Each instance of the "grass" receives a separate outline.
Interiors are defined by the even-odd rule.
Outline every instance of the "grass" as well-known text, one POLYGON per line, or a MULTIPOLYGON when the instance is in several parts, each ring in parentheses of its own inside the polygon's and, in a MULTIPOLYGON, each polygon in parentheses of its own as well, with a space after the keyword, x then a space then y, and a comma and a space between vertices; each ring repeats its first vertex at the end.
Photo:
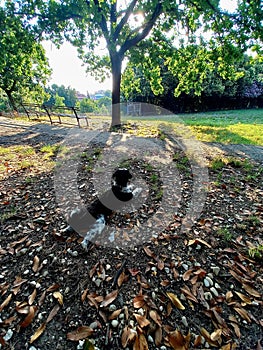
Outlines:
POLYGON ((176 131, 180 123, 188 126, 192 133, 199 141, 208 142, 217 142, 225 144, 238 144, 263 145, 263 109, 253 109, 249 110, 237 110, 187 114, 160 116, 148 116, 134 117, 128 121, 132 122, 139 121, 143 123, 157 126, 161 123, 168 125, 176 131))

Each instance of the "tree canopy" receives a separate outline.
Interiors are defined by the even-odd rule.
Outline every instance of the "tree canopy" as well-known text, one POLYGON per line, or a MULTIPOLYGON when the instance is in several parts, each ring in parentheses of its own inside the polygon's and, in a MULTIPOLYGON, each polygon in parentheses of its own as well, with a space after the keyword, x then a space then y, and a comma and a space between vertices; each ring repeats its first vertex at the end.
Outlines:
MULTIPOLYGON (((160 44, 159 54, 168 54, 177 46, 191 44, 202 41, 209 41, 215 48, 223 43, 244 50, 252 46, 259 51, 263 39, 262 26, 263 8, 260 0, 240 0, 235 11, 230 13, 221 9, 219 0, 151 0, 132 0, 128 1, 108 0, 103 1, 97 0, 67 0, 63 1, 46 0, 16 1, 8 0, 6 3, 15 7, 17 15, 21 17, 26 25, 30 25, 35 31, 59 44, 65 39, 77 46, 80 54, 90 71, 102 78, 109 72, 112 76, 112 101, 113 105, 112 118, 112 125, 120 124, 120 88, 122 69, 122 64, 125 58, 142 52, 144 39, 149 38, 160 44), (104 45, 106 54, 101 54, 100 50, 104 45)), ((154 83, 159 79, 159 68, 155 64, 155 57, 148 57, 150 73, 154 83)), ((176 64, 170 64, 172 70, 176 64)), ((202 59, 202 54, 197 59, 202 59)))
POLYGON ((16 109, 15 96, 13 95, 17 94, 25 96, 31 93, 40 94, 44 94, 44 86, 51 72, 49 68, 45 53, 41 45, 36 40, 34 36, 24 25, 19 17, 14 15, 13 11, 0 8, 0 47, 1 51, 0 60, 0 87, 7 95, 10 103, 14 109, 16 109))

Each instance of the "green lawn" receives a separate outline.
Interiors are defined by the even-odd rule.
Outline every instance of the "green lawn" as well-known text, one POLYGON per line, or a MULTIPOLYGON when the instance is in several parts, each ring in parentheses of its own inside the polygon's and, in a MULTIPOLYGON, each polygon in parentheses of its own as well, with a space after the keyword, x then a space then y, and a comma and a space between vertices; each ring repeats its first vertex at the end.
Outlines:
POLYGON ((152 116, 128 118, 130 122, 139 121, 147 124, 148 123, 158 126, 159 123, 166 123, 176 129, 178 127, 178 123, 182 123, 190 128, 192 132, 198 140, 206 142, 218 142, 226 144, 244 144, 259 145, 263 146, 263 109, 253 109, 249 110, 239 110, 199 113, 155 117, 152 116))

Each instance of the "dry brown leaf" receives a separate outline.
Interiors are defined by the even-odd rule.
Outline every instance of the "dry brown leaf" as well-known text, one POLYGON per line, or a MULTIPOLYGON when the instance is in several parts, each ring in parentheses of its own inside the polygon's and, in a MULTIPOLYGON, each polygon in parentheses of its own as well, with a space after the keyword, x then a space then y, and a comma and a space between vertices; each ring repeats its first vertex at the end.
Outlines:
POLYGON ((149 315, 156 324, 160 327, 162 326, 162 323, 160 315, 156 312, 158 311, 152 310, 151 309, 149 315))
POLYGON ((127 326, 124 329, 121 337, 121 341, 123 348, 126 348, 129 344, 133 342, 136 336, 136 331, 132 329, 127 326))
POLYGON ((46 323, 43 323, 36 331, 32 337, 30 339, 29 343, 31 344, 41 336, 44 331, 46 327, 46 323))
POLYGON ((40 263, 40 258, 39 260, 38 256, 35 256, 33 260, 33 266, 32 268, 33 272, 37 273, 36 272, 38 271, 40 263))
POLYGON ((100 306, 101 307, 105 307, 112 303, 117 297, 118 295, 118 290, 114 290, 114 291, 110 293, 107 295, 106 296, 102 302, 100 306))
POLYGON ((150 257, 155 258, 155 254, 147 247, 143 247, 144 250, 146 254, 150 257))
POLYGON ((176 329, 174 332, 172 332, 168 333, 167 337, 169 342, 173 349, 178 350, 187 350, 189 349, 190 337, 190 333, 186 336, 183 335, 180 331, 176 329))
POLYGON ((134 308, 140 308, 144 306, 145 304, 144 296, 142 295, 137 295, 133 300, 133 304, 134 308))
POLYGON ((24 237, 17 241, 15 241, 11 243, 10 242, 10 247, 13 248, 17 245, 23 243, 25 240, 26 242, 26 240, 29 236, 28 235, 24 237))
POLYGON ((198 300, 197 299, 192 293, 187 286, 183 287, 182 286, 181 290, 187 297, 190 300, 195 301, 193 302, 198 303, 198 300))
POLYGON ((75 331, 73 331, 67 334, 67 339, 73 341, 78 341, 86 338, 92 335, 94 331, 94 330, 87 326, 80 326, 82 327, 78 327, 75 331))
POLYGON ((162 280, 160 284, 161 285, 165 287, 166 287, 172 283, 168 280, 162 280))
POLYGON ((233 293, 230 291, 229 290, 226 294, 226 300, 227 302, 231 302, 231 301, 233 297, 233 293))
POLYGON ((159 347, 162 343, 162 329, 161 327, 157 327, 156 331, 155 332, 155 345, 159 347))
POLYGON ((29 312, 27 316, 25 318, 20 324, 20 327, 25 328, 29 326, 33 320, 35 316, 36 310, 37 312, 37 307, 35 306, 30 306, 29 308, 29 312))
POLYGON ((117 281, 118 287, 122 287, 121 286, 125 280, 126 277, 127 279, 127 277, 124 271, 122 271, 117 281))
POLYGON ((111 320, 116 319, 120 314, 122 310, 123 309, 119 309, 117 310, 116 310, 113 312, 112 313, 109 317, 108 319, 111 320))
POLYGON ((248 312, 244 309, 240 307, 234 307, 234 310, 244 319, 248 322, 250 323, 251 321, 250 316, 249 318, 248 312))
POLYGON ((163 270, 164 268, 164 261, 160 259, 158 259, 157 262, 157 266, 159 270, 163 270))
POLYGON ((34 290, 30 296, 29 295, 28 304, 31 305, 32 305, 35 299, 37 294, 37 290, 35 288, 34 290))
POLYGON ((213 346, 218 348, 218 344, 219 345, 217 341, 213 341, 211 338, 210 334, 209 333, 206 329, 202 327, 200 330, 200 331, 202 335, 209 344, 213 346))
POLYGON ((137 336, 135 342, 133 346, 133 350, 148 350, 148 344, 144 335, 142 333, 138 335, 137 336))
POLYGON ((239 292, 236 292, 235 290, 235 294, 238 295, 239 298, 246 304, 251 304, 252 302, 247 296, 239 292))
POLYGON ((203 336, 199 335, 195 338, 194 345, 195 349, 196 348, 201 346, 202 342, 202 337, 203 336))
POLYGON ((46 323, 49 323, 56 315, 60 309, 60 306, 59 305, 55 305, 49 314, 48 319, 47 317, 46 323))
POLYGON ((5 307, 8 305, 12 298, 12 294, 9 294, 9 295, 3 302, 0 306, 0 311, 1 313, 4 308, 5 307))
POLYGON ((193 269, 190 269, 188 270, 184 273, 182 277, 184 281, 188 281, 189 280, 191 275, 193 271, 193 269))
POLYGON ((223 329, 216 329, 215 331, 211 333, 211 337, 210 335, 212 341, 219 341, 221 340, 222 330, 223 329))
POLYGON ((60 286, 59 284, 54 284, 50 286, 46 291, 48 292, 52 292, 58 289, 60 286))
POLYGON ((90 289, 86 288, 88 289, 85 289, 81 296, 81 301, 84 302, 87 296, 88 290, 90 289))
POLYGON ((212 248, 210 244, 209 244, 205 241, 201 239, 197 238, 195 239, 193 239, 189 240, 188 244, 189 246, 197 243, 201 243, 205 245, 209 248, 212 248))
POLYGON ((57 299, 60 305, 63 305, 63 295, 59 292, 57 291, 53 293, 54 298, 57 299))
POLYGON ((261 298, 261 294, 256 290, 252 288, 252 287, 247 284, 244 283, 242 286, 248 294, 249 294, 257 298, 261 298))
POLYGON ((168 293, 166 293, 169 298, 175 307, 176 306, 178 309, 183 310, 186 308, 184 306, 179 299, 174 293, 166 292, 168 293))
POLYGON ((231 324, 233 327, 236 335, 239 339, 241 336, 241 334, 240 329, 237 323, 231 323, 231 324))
POLYGON ((145 317, 141 315, 137 314, 133 313, 135 314, 133 314, 136 319, 136 320, 141 328, 143 328, 149 325, 150 323, 150 321, 145 317))

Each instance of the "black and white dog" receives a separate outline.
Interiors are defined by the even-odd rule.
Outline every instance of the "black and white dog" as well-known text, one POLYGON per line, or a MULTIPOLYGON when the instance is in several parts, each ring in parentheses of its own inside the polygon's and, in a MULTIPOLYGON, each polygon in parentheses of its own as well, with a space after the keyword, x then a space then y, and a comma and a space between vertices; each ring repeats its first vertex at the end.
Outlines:
POLYGON ((102 232, 106 223, 110 218, 114 212, 122 208, 126 202, 130 201, 135 196, 141 192, 140 188, 133 189, 132 185, 129 184, 132 176, 129 170, 125 168, 120 168, 115 171, 112 177, 112 187, 107 191, 98 199, 91 203, 90 207, 81 209, 77 208, 72 211, 68 219, 69 226, 63 231, 69 233, 74 231, 78 232, 81 236, 85 236, 82 242, 82 246, 86 249, 94 237, 102 232))

